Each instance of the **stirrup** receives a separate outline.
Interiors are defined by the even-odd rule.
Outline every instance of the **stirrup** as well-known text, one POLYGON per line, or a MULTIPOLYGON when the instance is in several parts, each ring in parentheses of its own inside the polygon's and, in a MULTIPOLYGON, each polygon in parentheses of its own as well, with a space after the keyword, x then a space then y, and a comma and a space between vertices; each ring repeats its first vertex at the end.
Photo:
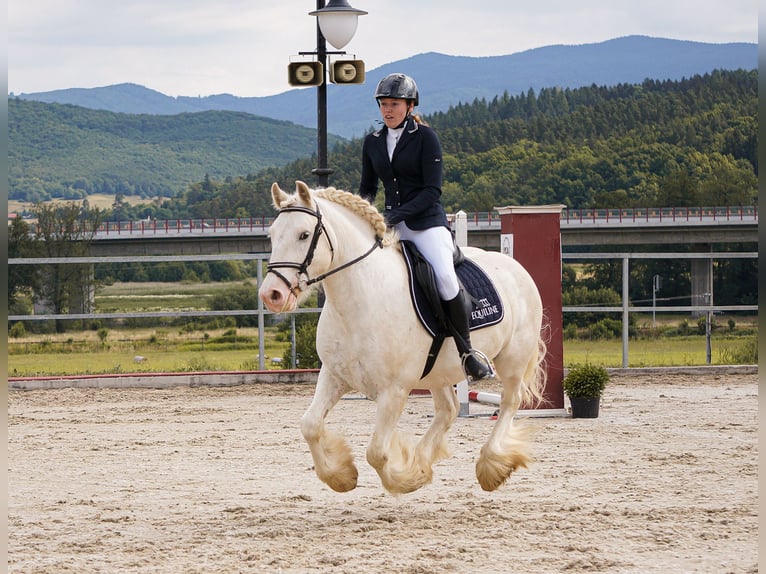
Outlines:
POLYGON ((464 373, 469 384, 473 384, 480 381, 491 380, 497 379, 497 375, 491 360, 482 352, 476 349, 472 349, 463 355, 461 365, 464 373), (487 372, 478 378, 474 377, 466 368, 466 361, 472 356, 482 363, 487 372))

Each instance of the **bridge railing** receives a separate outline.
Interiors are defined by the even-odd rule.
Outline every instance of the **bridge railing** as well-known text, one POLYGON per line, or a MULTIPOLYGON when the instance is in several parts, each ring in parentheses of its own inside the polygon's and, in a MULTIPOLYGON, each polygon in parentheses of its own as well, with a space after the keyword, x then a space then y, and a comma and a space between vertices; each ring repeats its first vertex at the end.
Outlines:
MULTIPOLYGON (((714 207, 621 208, 597 209, 563 209, 561 216, 562 225, 610 223, 614 224, 647 222, 658 223, 689 222, 701 221, 710 222, 758 222, 758 206, 718 206, 714 207)), ((95 230, 99 236, 131 236, 191 233, 199 234, 221 232, 265 232, 273 222, 274 217, 240 217, 236 218, 212 218, 122 221, 105 221, 95 230)), ((467 221, 473 229, 486 229, 500 227, 500 216, 496 211, 467 213, 467 221)), ((35 223, 31 221, 30 226, 34 232, 35 223)))
POLYGON ((211 218, 189 219, 158 220, 120 221, 105 221, 96 229, 99 234, 131 235, 152 234, 162 233, 167 234, 186 232, 247 231, 265 231, 273 221, 274 217, 241 217, 237 218, 211 218))
POLYGON ((757 221, 758 217, 757 206, 728 206, 724 207, 677 207, 655 208, 623 208, 601 209, 565 209, 562 213, 562 223, 604 223, 637 222, 645 221, 652 222, 703 221, 707 220, 720 221, 757 221))

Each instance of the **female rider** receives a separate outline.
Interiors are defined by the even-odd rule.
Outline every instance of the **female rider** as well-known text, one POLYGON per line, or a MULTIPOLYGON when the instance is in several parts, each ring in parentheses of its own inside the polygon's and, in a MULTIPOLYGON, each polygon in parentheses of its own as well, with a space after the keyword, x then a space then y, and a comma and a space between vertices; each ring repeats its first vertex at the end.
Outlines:
POLYGON ((442 148, 436 132, 425 124, 413 111, 420 101, 416 82, 407 75, 396 73, 385 77, 378 83, 375 96, 385 126, 365 137, 363 145, 363 160, 359 194, 372 203, 377 193, 379 180, 383 182, 385 193, 384 215, 388 224, 397 230, 401 239, 411 241, 432 266, 443 308, 456 333, 455 340, 467 379, 472 382, 495 377, 494 369, 484 355, 471 348, 469 318, 472 306, 469 298, 459 284, 453 261, 454 246, 445 211, 440 201, 442 180, 442 148))

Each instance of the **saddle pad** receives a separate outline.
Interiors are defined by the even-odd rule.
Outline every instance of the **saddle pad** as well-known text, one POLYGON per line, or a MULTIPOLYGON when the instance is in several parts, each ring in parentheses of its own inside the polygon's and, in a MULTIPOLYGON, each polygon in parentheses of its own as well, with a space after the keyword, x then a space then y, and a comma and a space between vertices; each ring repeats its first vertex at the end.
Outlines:
MULTIPOLYGON (((473 299, 473 307, 470 319, 470 331, 496 324, 503 319, 504 313, 501 299, 491 279, 478 265, 465 256, 455 269, 460 282, 473 299)), ((414 269, 415 258, 408 248, 403 246, 402 250, 408 271, 410 293, 415 311, 426 330, 433 336, 443 329, 430 305, 424 289, 416 279, 416 274, 414 269)))

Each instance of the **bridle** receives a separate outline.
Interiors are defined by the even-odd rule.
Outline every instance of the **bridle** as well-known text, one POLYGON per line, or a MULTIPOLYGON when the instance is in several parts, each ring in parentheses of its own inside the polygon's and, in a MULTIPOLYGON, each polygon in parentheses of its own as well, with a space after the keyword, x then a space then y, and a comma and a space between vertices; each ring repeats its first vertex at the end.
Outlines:
POLYGON ((287 286, 291 294, 296 297, 301 290, 301 285, 309 286, 322 280, 360 261, 368 256, 377 248, 382 248, 382 239, 376 235, 374 243, 369 250, 360 256, 313 278, 308 275, 308 268, 313 260, 320 236, 324 235, 331 252, 331 265, 334 259, 335 253, 334 247, 325 227, 318 204, 316 204, 316 211, 302 206, 288 206, 279 210, 275 219, 285 212, 299 212, 306 213, 315 217, 316 221, 310 246, 302 263, 286 262, 268 262, 267 267, 267 273, 272 273, 282 280, 287 286), (294 286, 279 269, 297 269, 297 282, 294 286))

